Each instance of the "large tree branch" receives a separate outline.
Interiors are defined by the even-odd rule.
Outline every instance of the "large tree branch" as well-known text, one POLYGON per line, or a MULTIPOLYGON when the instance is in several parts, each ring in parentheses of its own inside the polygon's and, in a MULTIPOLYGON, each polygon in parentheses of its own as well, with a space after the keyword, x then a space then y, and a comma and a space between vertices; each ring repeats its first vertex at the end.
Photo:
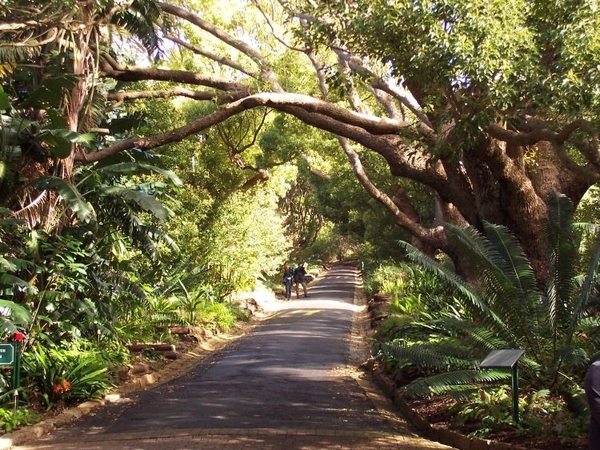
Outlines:
POLYGON ((411 122, 395 119, 389 119, 350 111, 326 101, 316 99, 310 96, 299 94, 286 94, 268 93, 266 94, 256 94, 244 100, 260 103, 265 106, 280 110, 287 110, 287 107, 298 107, 306 113, 314 113, 326 116, 340 123, 350 126, 354 126, 362 128, 375 135, 397 134, 413 126, 411 122))
POLYGON ((368 69, 360 59, 346 51, 337 48, 335 51, 339 58, 347 62, 348 66, 357 73, 368 75, 371 80, 372 87, 386 92, 396 99, 404 106, 410 110, 427 128, 432 129, 433 127, 428 117, 424 114, 415 98, 401 85, 390 79, 385 79, 375 74, 372 70, 368 69))
POLYGON ((556 144, 562 144, 568 140, 573 133, 579 130, 583 130, 589 133, 597 135, 590 123, 583 119, 579 119, 568 124, 558 131, 554 131, 542 126, 536 126, 532 131, 521 131, 508 129, 498 124, 491 124, 486 127, 486 132, 496 139, 520 146, 526 146, 535 144, 541 141, 547 141, 556 144))
POLYGON ((284 91, 280 85, 274 72, 267 60, 254 46, 232 36, 213 24, 206 21, 196 14, 183 8, 171 4, 160 3, 159 5, 164 12, 180 18, 187 21, 214 36, 222 42, 234 48, 254 61, 260 69, 262 79, 269 82, 275 91, 280 92, 284 91))
POLYGON ((121 102, 131 100, 135 100, 153 98, 167 98, 179 96, 201 101, 214 101, 218 104, 228 103, 244 97, 240 92, 216 94, 212 91, 199 91, 178 87, 168 89, 137 91, 131 91, 115 92, 107 94, 107 100, 121 102))
POLYGON ((401 209, 390 197, 375 186, 368 177, 357 153, 351 147, 345 138, 339 137, 340 143, 350 162, 355 175, 361 184, 370 196, 384 206, 391 214, 396 224, 408 231, 411 235, 426 243, 433 248, 437 248, 447 252, 450 250, 447 237, 442 225, 431 228, 424 227, 401 209))
MULTIPOLYGON (((449 251, 448 240, 441 224, 431 228, 422 227, 415 210, 405 196, 402 203, 395 201, 373 183, 365 171, 359 156, 350 145, 347 138, 338 134, 338 140, 350 163, 355 175, 367 193, 386 208, 396 223, 410 233, 418 246, 429 251, 437 248, 449 251)), ((310 54, 310 58, 316 71, 323 97, 328 98, 328 92, 322 68, 314 55, 310 54)), ((358 112, 363 110, 360 99, 354 89, 353 83, 351 83, 349 92, 350 96, 349 101, 358 112)), ((340 64, 342 69, 350 69, 346 59, 340 57, 340 64)))
POLYGON ((182 70, 168 70, 155 68, 125 67, 114 68, 108 60, 103 58, 101 69, 105 77, 109 77, 121 81, 146 81, 150 80, 182 83, 209 87, 223 91, 232 92, 244 92, 248 93, 248 89, 242 84, 225 79, 212 76, 206 76, 193 72, 182 70))
POLYGON ((82 151, 75 156, 75 161, 85 163, 89 163, 102 160, 119 152, 135 148, 142 150, 150 150, 171 143, 180 141, 194 134, 198 133, 231 117, 251 107, 239 102, 196 120, 186 125, 162 134, 146 137, 138 137, 126 139, 97 152, 91 153, 86 153, 82 151))
MULTIPOLYGON (((598 137, 598 133, 587 120, 579 119, 568 124, 558 131, 551 130, 545 127, 544 124, 537 124, 533 130, 529 131, 522 131, 510 130, 498 124, 491 124, 486 129, 489 135, 501 141, 520 146, 524 146, 533 145, 543 141, 551 143, 554 150, 566 168, 579 176, 583 177, 593 183, 597 182, 599 178, 597 170, 584 167, 579 164, 570 157, 565 149, 565 143, 576 131, 583 130, 591 137, 593 143, 597 143, 598 137)), ((596 166, 600 160, 600 156, 597 145, 593 145, 587 147, 587 154, 583 152, 589 162, 596 166)))
POLYGON ((95 153, 78 155, 76 160, 84 162, 98 161, 117 152, 136 147, 145 150, 181 140, 189 136, 219 123, 236 114, 249 109, 262 106, 285 111, 292 107, 303 111, 303 116, 320 114, 328 117, 337 124, 345 123, 346 127, 351 126, 368 129, 372 132, 376 131, 380 134, 386 134, 397 132, 409 124, 396 121, 383 120, 360 114, 353 113, 324 101, 318 100, 308 96, 296 94, 284 94, 271 93, 267 94, 256 94, 230 104, 211 114, 164 134, 146 138, 136 138, 128 139, 95 153))

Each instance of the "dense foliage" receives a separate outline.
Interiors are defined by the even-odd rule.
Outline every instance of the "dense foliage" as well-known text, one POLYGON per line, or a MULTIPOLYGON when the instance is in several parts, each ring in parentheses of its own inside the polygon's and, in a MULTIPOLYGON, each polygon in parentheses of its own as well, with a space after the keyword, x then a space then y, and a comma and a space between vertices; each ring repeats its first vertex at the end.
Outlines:
POLYGON ((392 293, 388 309, 390 316, 379 327, 380 342, 376 347, 376 354, 404 387, 406 395, 450 395, 464 398, 449 414, 461 410, 460 420, 479 420, 486 415, 485 430, 491 431, 505 427, 511 421, 509 401, 501 395, 503 383, 510 384, 510 371, 479 369, 479 363, 494 349, 523 349, 525 353, 519 363, 519 381, 527 414, 520 426, 532 433, 543 432, 536 427, 544 414, 542 405, 545 397, 560 399, 554 420, 578 422, 578 438, 587 425, 586 406, 581 393, 582 380, 591 360, 597 356, 600 307, 597 274, 600 251, 597 226, 572 223, 573 208, 566 198, 558 197, 548 222, 547 235, 553 256, 554 269, 548 285, 542 290, 538 289, 530 262, 515 239, 506 228, 485 223, 485 236, 473 230, 447 226, 469 263, 477 267, 481 274, 478 285, 465 283, 446 265, 432 259, 406 244, 413 260, 427 271, 423 272, 411 266, 401 268, 403 274, 390 280, 380 268, 371 283, 378 291, 392 293))
POLYGON ((232 294, 273 280, 286 260, 318 262, 347 257, 398 260, 420 248, 422 262, 439 255, 456 273, 434 268, 460 289, 453 293, 413 267, 381 289, 394 291, 392 306, 401 314, 386 322, 382 332, 391 342, 381 346, 382 355, 401 367, 409 350, 428 362, 418 369, 444 385, 502 378, 472 370, 485 351, 502 345, 527 347, 526 380, 562 394, 571 394, 596 342, 593 296, 596 249, 590 244, 579 253, 576 244, 596 241, 574 234, 565 204, 577 206, 600 177, 598 138, 599 16, 594 2, 424 0, 312 2, 280 2, 267 0, 160 2, 153 0, 48 1, 42 6, 28 0, 0 0, 4 20, 0 29, 0 302, 3 339, 24 330, 29 392, 45 405, 99 394, 127 361, 124 345, 135 341, 169 340, 168 325, 210 323, 224 330, 242 316, 231 301, 232 294), (62 343, 74 343, 82 355, 68 355, 62 343), (404 330, 420 346, 405 346, 404 330), (464 371, 449 375, 440 369, 448 365, 464 371), (412 243, 402 248, 393 244, 397 239, 412 243), (584 267, 580 253, 592 263, 584 267))

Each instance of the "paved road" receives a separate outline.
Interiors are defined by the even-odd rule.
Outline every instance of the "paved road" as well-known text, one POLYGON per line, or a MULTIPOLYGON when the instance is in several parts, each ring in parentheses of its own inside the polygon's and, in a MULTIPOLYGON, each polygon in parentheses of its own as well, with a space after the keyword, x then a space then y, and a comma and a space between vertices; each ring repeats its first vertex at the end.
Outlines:
POLYGON ((420 438, 411 433, 405 423, 389 411, 389 405, 364 380, 360 380, 352 368, 353 351, 350 344, 353 321, 360 309, 353 301, 358 276, 352 268, 335 265, 326 275, 309 286, 309 297, 282 303, 280 311, 259 325, 247 336, 235 342, 184 376, 158 387, 134 394, 116 403, 108 405, 36 442, 16 449, 76 449, 81 450, 132 449, 254 449, 412 449, 427 450, 449 448, 420 438))

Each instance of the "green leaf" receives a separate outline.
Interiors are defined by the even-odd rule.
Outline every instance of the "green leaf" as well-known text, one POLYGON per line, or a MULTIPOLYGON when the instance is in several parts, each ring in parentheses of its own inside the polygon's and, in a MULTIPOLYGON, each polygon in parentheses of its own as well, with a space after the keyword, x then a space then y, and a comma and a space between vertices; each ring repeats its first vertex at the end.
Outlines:
POLYGON ((41 109, 59 106, 66 92, 72 90, 79 80, 79 76, 72 74, 66 74, 59 77, 46 78, 42 83, 40 87, 30 94, 20 105, 22 108, 31 107, 41 109))
POLYGON ((152 196, 142 191, 134 190, 129 188, 117 186, 102 187, 102 193, 109 195, 114 195, 119 196, 127 200, 135 203, 145 211, 152 213, 158 220, 165 220, 169 214, 168 210, 158 201, 152 196))
POLYGON ((46 129, 38 135, 38 139, 46 144, 48 148, 48 150, 52 155, 62 159, 67 158, 71 153, 72 145, 77 144, 89 148, 91 147, 94 141, 95 137, 92 133, 81 134, 65 129, 46 129))
POLYGON ((106 172, 124 175, 131 175, 155 172, 163 176, 177 186, 181 186, 183 184, 181 180, 173 171, 165 169, 152 165, 135 162, 123 162, 100 168, 98 170, 102 172, 106 172))
POLYGON ((78 219, 84 223, 88 223, 95 219, 95 215, 90 205, 85 200, 76 188, 65 180, 58 177, 51 176, 47 176, 38 179, 33 182, 33 184, 36 188, 54 191, 59 193, 72 211, 77 215, 78 219))
POLYGON ((8 109, 11 107, 10 98, 7 93, 3 90, 2 86, 0 86, 0 111, 8 109))
POLYGON ((72 146, 71 142, 63 137, 47 133, 41 133, 39 136, 39 140, 41 140, 47 147, 50 154, 61 159, 64 159, 70 156, 72 146))
POLYGON ((23 288, 31 293, 36 293, 36 288, 26 281, 16 276, 9 274, 5 273, 0 275, 0 285, 10 286, 23 288))
POLYGON ((0 300, 0 311, 3 310, 9 314, 4 313, 0 314, 0 325, 5 332, 7 331, 12 332, 17 331, 17 325, 25 326, 32 321, 31 312, 23 306, 8 300, 0 300))

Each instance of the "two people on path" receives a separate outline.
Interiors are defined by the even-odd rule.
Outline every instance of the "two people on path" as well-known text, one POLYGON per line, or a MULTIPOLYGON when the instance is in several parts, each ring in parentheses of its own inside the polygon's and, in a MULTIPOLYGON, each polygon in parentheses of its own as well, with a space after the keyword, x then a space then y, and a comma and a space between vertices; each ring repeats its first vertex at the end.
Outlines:
POLYGON ((292 282, 295 286, 296 298, 300 298, 300 287, 302 287, 304 297, 308 297, 307 292, 306 273, 305 263, 301 263, 297 268, 290 267, 287 263, 284 267, 283 282, 285 286, 285 297, 287 301, 291 299, 292 286, 292 282))

